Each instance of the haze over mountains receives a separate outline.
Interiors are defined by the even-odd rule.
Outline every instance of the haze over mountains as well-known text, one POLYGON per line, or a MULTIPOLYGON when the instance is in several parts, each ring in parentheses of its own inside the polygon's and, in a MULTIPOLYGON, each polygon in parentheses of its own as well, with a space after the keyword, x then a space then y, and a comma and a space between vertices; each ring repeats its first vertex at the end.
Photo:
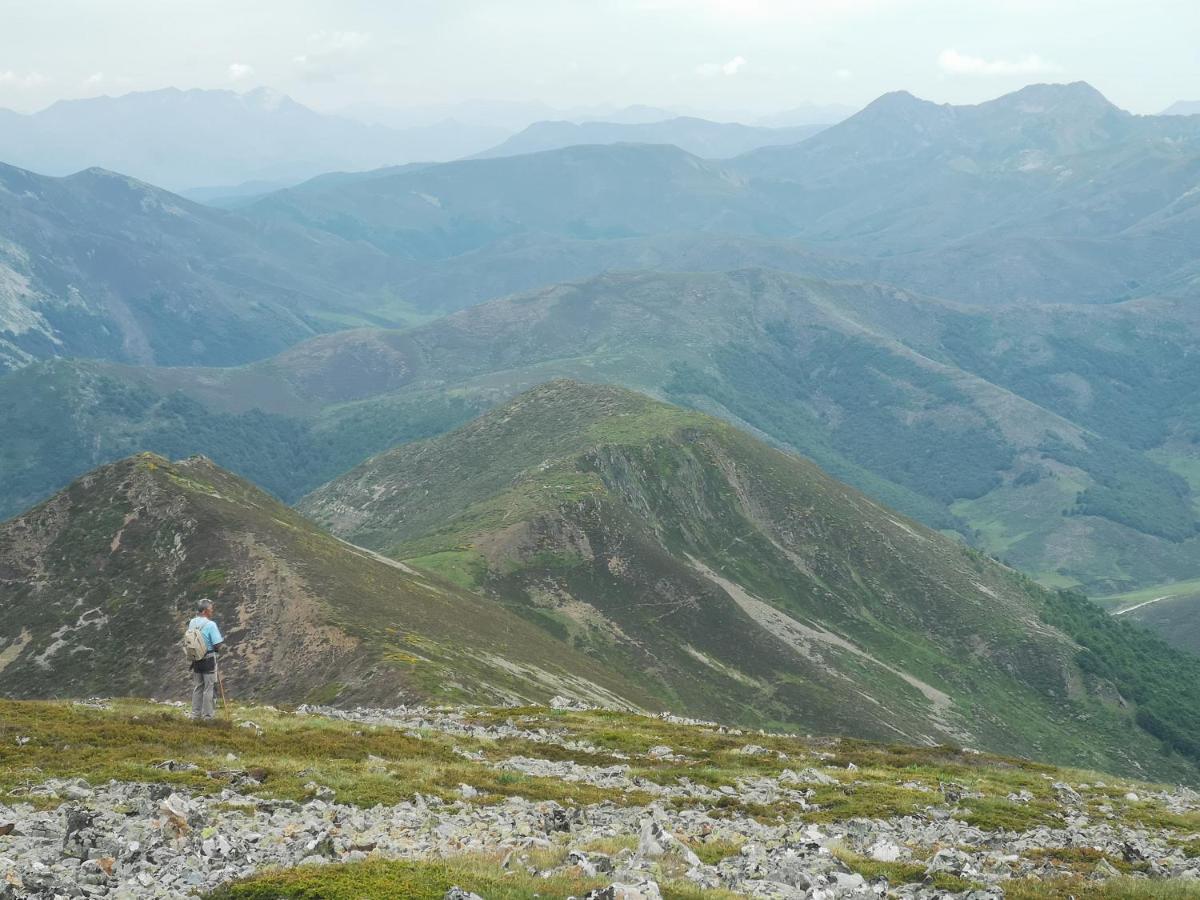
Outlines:
MULTIPOLYGON (((1018 302, 1109 302, 1190 283, 1194 229, 1194 176, 1200 138, 1200 119, 1133 116, 1114 107, 1087 85, 1038 85, 976 107, 943 107, 902 94, 885 96, 851 118, 789 148, 763 148, 727 162, 704 161, 668 147, 574 147, 541 156, 482 160, 403 170, 272 195, 246 211, 252 217, 291 222, 370 242, 390 254, 440 263, 463 255, 505 252, 507 239, 651 240, 680 233, 797 242, 832 255, 859 259, 872 276, 963 302, 991 304, 1018 302)), ((535 273, 517 289, 536 286, 535 273)))
POLYGON ((1193 115, 1200 114, 1200 101, 1193 100, 1191 101, 1178 101, 1163 111, 1162 115, 1193 115))
POLYGON ((262 87, 243 92, 173 88, 58 102, 31 115, 0 109, 0 161, 45 175, 64 176, 89 168, 107 168, 203 202, 231 203, 333 171, 361 171, 413 162, 446 161, 478 154, 503 155, 572 144, 629 141, 676 144, 702 156, 731 156, 763 145, 798 141, 852 111, 814 109, 781 114, 787 126, 771 127, 712 122, 642 105, 623 109, 562 111, 540 104, 467 103, 429 110, 348 109, 343 115, 318 112, 278 92, 262 87))
POLYGON ((89 167, 109 168, 174 191, 250 182, 296 182, 330 170, 356 170, 432 158, 447 159, 477 151, 503 138, 504 131, 443 124, 401 131, 316 112, 286 96, 262 87, 242 93, 222 90, 167 89, 61 102, 32 115, 7 114, 0 135, 0 160, 48 175, 67 175, 89 167))
MULTIPOLYGON (((618 269, 711 269, 761 265, 809 274, 887 281, 960 303, 1004 305, 1016 302, 1103 303, 1158 293, 1185 295, 1200 276, 1192 248, 1197 235, 1194 181, 1200 155, 1200 118, 1133 116, 1114 107, 1087 85, 1035 86, 976 107, 941 107, 903 94, 887 95, 845 121, 789 148, 763 148, 726 162, 705 161, 669 145, 576 146, 539 154, 403 167, 321 179, 267 196, 235 214, 218 215, 158 196, 144 210, 131 203, 110 210, 111 197, 85 178, 65 182, 90 211, 48 230, 27 225, 48 182, 33 191, 6 191, 3 210, 6 220, 4 318, 8 359, 79 353, 71 343, 97 347, 86 355, 159 364, 250 361, 333 324, 336 317, 319 312, 302 326, 216 356, 186 349, 191 339, 153 353, 131 346, 91 300, 67 337, 49 322, 57 307, 77 308, 72 291, 91 292, 68 274, 95 265, 82 257, 121 230, 151 228, 156 209, 170 209, 182 228, 195 216, 223 247, 251 238, 229 265, 246 294, 293 306, 328 305, 325 294, 351 291, 363 300, 343 324, 392 324, 461 308, 502 294, 618 269), (45 334, 36 347, 14 337, 33 331, 45 334), (55 236, 81 231, 90 236, 79 244, 55 236), (46 241, 62 244, 47 254, 46 241)), ((105 278, 128 281, 107 303, 137 306, 178 286, 157 274, 180 258, 169 244, 144 241, 138 253, 121 260, 105 278)))
MULTIPOLYGON (((895 92, 820 132, 695 122, 542 124, 473 159, 327 173, 228 210, 205 207, 125 175, 95 168, 59 178, 0 168, 0 429, 0 517, 19 513, 101 465, 64 495, 5 525, 1 574, 25 604, 0 649, 27 694, 47 689, 62 628, 108 633, 140 571, 162 588, 152 614, 167 622, 201 589, 252 597, 243 615, 269 633, 285 589, 328 600, 305 608, 303 623, 345 650, 341 681, 315 660, 278 685, 279 697, 333 690, 343 700, 432 693, 460 657, 486 698, 542 699, 578 672, 577 694, 660 708, 912 740, 974 740, 992 748, 1132 771, 1163 743, 1162 773, 1191 765, 1200 731, 1190 717, 1198 665, 1074 596, 1044 589, 983 556, 988 553, 1048 585, 1111 595, 1200 577, 1200 314, 1194 302, 1200 279, 1200 116, 1131 116, 1083 83, 1033 86, 977 106, 946 107, 895 92), (450 618, 486 608, 497 646, 469 629, 443 633, 413 610, 431 602, 450 618), (196 549, 160 573, 173 515, 199 524, 183 538, 196 549), (261 487, 347 540, 403 562, 412 572, 332 539, 257 489, 261 487), (82 595, 102 613, 82 620, 72 603, 82 595), (37 559, 77 543, 48 572, 37 559)), ((131 690, 151 690, 167 676, 151 662, 129 675, 131 690)), ((266 691, 273 662, 241 673, 266 691)), ((71 690, 89 691, 100 671, 76 676, 71 690)))
POLYGON ((546 121, 534 123, 497 146, 474 156, 478 158, 491 158, 537 152, 584 144, 640 143, 669 144, 703 158, 723 158, 735 156, 761 147, 797 143, 824 129, 822 125, 804 125, 774 128, 742 125, 738 123, 719 123, 691 117, 679 117, 645 124, 624 124, 604 122, 586 122, 546 121))

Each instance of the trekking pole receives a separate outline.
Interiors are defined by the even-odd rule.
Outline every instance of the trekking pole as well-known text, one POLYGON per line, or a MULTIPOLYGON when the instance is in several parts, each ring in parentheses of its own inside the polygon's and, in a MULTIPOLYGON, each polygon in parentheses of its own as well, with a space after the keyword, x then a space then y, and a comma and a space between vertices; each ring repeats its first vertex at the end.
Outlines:
POLYGON ((224 686, 223 676, 218 667, 217 672, 217 680, 220 691, 222 703, 222 707, 227 717, 230 717, 227 698, 224 686))

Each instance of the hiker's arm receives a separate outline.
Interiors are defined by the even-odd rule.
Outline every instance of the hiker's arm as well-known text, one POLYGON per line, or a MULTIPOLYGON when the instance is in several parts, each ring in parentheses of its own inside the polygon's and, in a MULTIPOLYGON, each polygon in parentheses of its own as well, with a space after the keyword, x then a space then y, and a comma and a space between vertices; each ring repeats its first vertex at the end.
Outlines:
POLYGON ((222 641, 214 644, 213 649, 214 654, 219 654, 224 652, 225 643, 222 641))

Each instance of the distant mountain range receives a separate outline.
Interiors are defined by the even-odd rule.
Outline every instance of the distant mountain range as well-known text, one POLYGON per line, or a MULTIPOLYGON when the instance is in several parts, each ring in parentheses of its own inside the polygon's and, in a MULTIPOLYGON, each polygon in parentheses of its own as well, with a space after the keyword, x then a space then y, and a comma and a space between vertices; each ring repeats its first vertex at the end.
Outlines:
MULTIPOLYGON (((656 122, 678 117, 680 112, 644 104, 636 104, 623 107, 605 106, 585 106, 570 108, 558 108, 536 101, 476 100, 407 107, 364 103, 351 105, 341 110, 341 114, 356 120, 401 129, 417 128, 448 122, 457 122, 504 131, 513 135, 536 121, 561 120, 574 122, 597 121, 625 124, 634 124, 656 122)), ((821 118, 795 124, 827 121, 821 118)))
POLYGON ((837 104, 803 103, 785 110, 756 118, 750 124, 772 128, 781 128, 810 125, 833 125, 851 116, 858 111, 858 107, 837 104))
POLYGON ((624 140, 677 144, 701 156, 731 156, 762 145, 799 140, 816 130, 814 123, 837 121, 830 112, 798 110, 771 127, 717 123, 691 117, 669 125, 679 114, 652 106, 562 111, 540 104, 474 102, 430 109, 351 108, 343 116, 318 112, 266 87, 246 91, 165 89, 58 102, 28 116, 0 108, 0 161, 46 175, 61 176, 96 167, 110 169, 205 202, 234 202, 243 197, 285 187, 330 171, 359 171, 420 161, 447 161, 486 152, 528 127, 532 132, 495 156, 586 142, 607 143, 624 140), (587 140, 567 140, 571 126, 586 127, 587 140))
MULTIPOLYGON (((976 304, 1109 302, 1151 294, 1186 296, 1200 280, 1194 247, 1200 239, 1200 204, 1193 189, 1200 162, 1200 118, 1137 117, 1117 109, 1087 85, 1038 85, 975 107, 938 106, 903 94, 887 95, 849 119, 797 144, 759 149, 724 162, 708 161, 663 144, 587 145, 503 158, 402 166, 321 178, 244 203, 237 216, 212 214, 144 185, 138 189, 149 205, 114 206, 91 175, 55 182, 7 168, 5 179, 39 187, 0 193, 0 255, 7 272, 0 291, 0 360, 9 366, 46 355, 83 355, 137 362, 222 364, 260 358, 307 335, 342 325, 391 324, 462 308, 500 295, 617 269, 727 269, 747 265, 889 282, 951 300, 976 304), (206 269, 217 280, 235 280, 241 297, 264 297, 304 317, 267 329, 240 329, 221 340, 138 337, 152 315, 169 331, 183 314, 174 295, 206 269), (203 221, 207 238, 184 249, 170 237, 191 221, 203 221), (78 208, 73 219, 53 218, 54 205, 69 194, 78 208), (147 234, 130 255, 125 237, 131 228, 147 234), (97 271, 96 246, 118 247, 97 271), (103 290, 108 313, 97 314, 93 293, 103 290)), ((221 318, 231 295, 226 291, 212 304, 192 304, 187 316, 221 318)), ((241 319, 259 316, 258 307, 238 307, 241 319)))
POLYGON ((297 182, 328 171, 367 169, 419 160, 452 159, 482 150, 509 135, 509 129, 442 121, 401 130, 320 113, 264 87, 243 93, 221 90, 182 90, 168 89, 60 102, 29 116, 3 111, 0 132, 0 161, 48 175, 67 175, 91 167, 108 168, 175 191, 220 187, 227 196, 245 182, 297 182))
POLYGON ((96 171, 58 180, 6 168, 0 202, 0 366, 18 370, 0 382, 0 511, 15 512, 96 465, 146 448, 177 457, 200 451, 290 500, 393 443, 434 435, 546 378, 565 375, 626 385, 714 413, 814 459, 833 474, 931 526, 955 532, 1044 580, 1109 593, 1197 575, 1197 324, 1191 301, 1200 282, 1199 118, 1130 116, 1084 84, 1033 86, 976 107, 941 106, 896 93, 800 143, 714 162, 663 144, 584 145, 515 156, 329 174, 261 198, 235 213, 204 208, 130 179, 96 171), (414 327, 411 332, 326 333, 361 326, 414 327), (117 362, 39 362, 60 355, 117 362))
POLYGON ((473 158, 492 158, 553 150, 576 145, 627 143, 669 144, 701 158, 717 159, 735 156, 761 147, 797 143, 823 130, 822 125, 806 125, 772 128, 731 123, 721 123, 690 117, 680 117, 646 124, 625 124, 606 122, 587 122, 547 121, 535 123, 493 148, 478 154, 473 158))
POLYGON ((1200 660, 1184 656, 1072 595, 1047 591, 958 543, 882 507, 802 461, 708 416, 664 405, 622 389, 554 380, 442 437, 387 452, 313 493, 299 508, 363 548, 335 539, 256 489, 201 458, 175 463, 145 454, 96 470, 46 503, 0 526, 0 578, 6 602, 0 637, 4 692, 9 696, 160 694, 178 681, 178 658, 144 649, 170 647, 196 598, 215 598, 235 651, 227 670, 242 694, 285 702, 542 701, 557 693, 592 702, 716 718, 748 727, 763 725, 923 744, 951 742, 1111 771, 1190 780, 1200 757, 1200 660))
MULTIPOLYGON (((495 252, 507 253, 510 240, 655 241, 668 234, 699 233, 752 240, 803 241, 807 249, 862 261, 871 276, 963 302, 1108 302, 1158 291, 1185 290, 1194 277, 1197 201, 1192 189, 1200 159, 1200 118, 1134 116, 1117 109, 1086 84, 1034 86, 977 107, 940 106, 903 94, 885 96, 851 118, 795 145, 762 148, 723 163, 702 160, 669 146, 579 146, 532 156, 454 162, 271 195, 244 210, 249 217, 302 224, 371 243, 388 253, 452 269, 461 256, 475 269, 495 252)), ((522 289, 543 284, 536 258, 558 259, 552 250, 532 257, 522 289)))

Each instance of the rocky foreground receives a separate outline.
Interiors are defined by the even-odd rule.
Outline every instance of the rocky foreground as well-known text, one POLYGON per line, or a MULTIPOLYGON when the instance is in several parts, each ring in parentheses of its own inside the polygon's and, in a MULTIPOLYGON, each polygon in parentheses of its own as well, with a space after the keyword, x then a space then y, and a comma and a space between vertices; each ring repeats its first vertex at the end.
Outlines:
MULTIPOLYGON (((268 870, 318 866, 330 874, 373 860, 471 860, 513 884, 503 896, 557 896, 554 885, 580 885, 578 897, 641 898, 742 895, 761 898, 1083 896, 1139 896, 1141 890, 1168 885, 1184 897, 1200 877, 1200 795, 1187 788, 1157 788, 942 748, 898 748, 743 733, 704 723, 567 709, 465 710, 414 708, 345 711, 302 707, 294 713, 247 708, 207 735, 172 711, 169 716, 96 703, 89 707, 52 707, 62 722, 74 725, 71 745, 85 769, 96 748, 86 744, 90 727, 100 748, 123 720, 141 728, 151 715, 165 727, 196 731, 187 758, 129 760, 144 768, 136 779, 99 779, 97 770, 74 777, 43 777, 19 764, 23 754, 58 737, 4 728, 6 787, 0 799, 0 897, 186 898, 221 890, 233 897, 268 870), (413 777, 397 758, 365 752, 393 736, 429 754, 427 790, 377 805, 347 789, 346 773, 315 756, 295 771, 260 751, 274 730, 286 734, 288 745, 335 736, 364 741, 364 753, 346 763, 374 785, 413 777)), ((448 897, 468 897, 473 887, 466 883, 448 897)))

